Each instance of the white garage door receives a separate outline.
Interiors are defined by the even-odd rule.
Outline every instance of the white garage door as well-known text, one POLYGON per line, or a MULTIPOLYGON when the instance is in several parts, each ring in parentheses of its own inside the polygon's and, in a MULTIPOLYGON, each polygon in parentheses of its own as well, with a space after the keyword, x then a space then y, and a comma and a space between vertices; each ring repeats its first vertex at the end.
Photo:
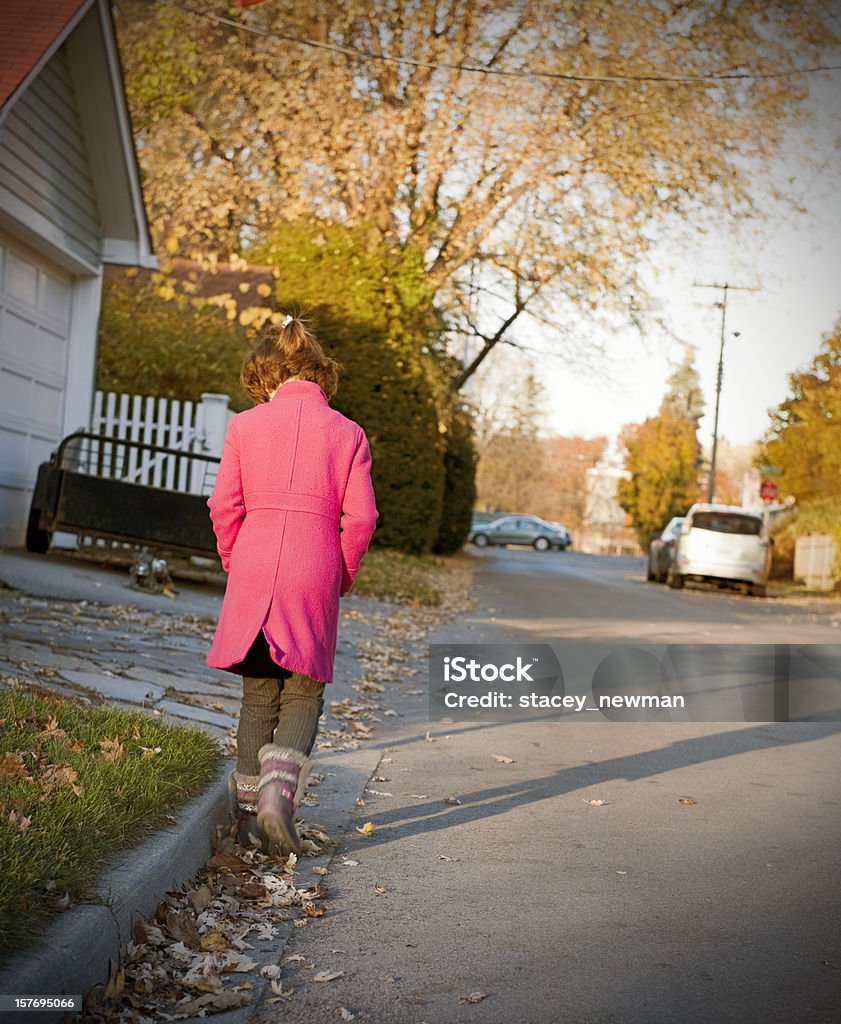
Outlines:
POLYGON ((71 276, 0 232, 0 544, 16 545, 22 542, 32 488, 39 464, 46 460, 60 438, 63 417, 73 280, 71 276))

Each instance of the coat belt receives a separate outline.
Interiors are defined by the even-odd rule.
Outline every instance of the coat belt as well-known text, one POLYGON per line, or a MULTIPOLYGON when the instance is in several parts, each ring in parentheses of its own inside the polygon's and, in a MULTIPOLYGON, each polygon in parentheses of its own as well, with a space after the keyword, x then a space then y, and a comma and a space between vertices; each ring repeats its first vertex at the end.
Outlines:
POLYGON ((319 515, 338 520, 341 512, 340 502, 322 496, 303 493, 272 491, 255 491, 245 494, 245 502, 246 512, 260 510, 285 511, 297 511, 319 515))

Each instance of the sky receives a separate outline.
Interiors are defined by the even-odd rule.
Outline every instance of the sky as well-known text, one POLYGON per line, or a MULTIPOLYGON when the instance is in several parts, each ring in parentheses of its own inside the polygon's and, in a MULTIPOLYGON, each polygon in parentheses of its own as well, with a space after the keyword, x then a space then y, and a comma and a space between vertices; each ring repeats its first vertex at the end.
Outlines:
MULTIPOLYGON (((768 220, 743 227, 737 236, 709 232, 704 236, 685 235, 654 246, 653 259, 661 268, 650 284, 651 294, 679 338, 696 346, 695 362, 707 406, 698 433, 704 446, 711 444, 716 375, 721 335, 721 292, 694 287, 695 283, 726 283, 760 288, 755 292, 730 290, 726 310, 723 388, 720 401, 719 435, 736 445, 757 441, 769 425, 768 409, 786 399, 788 374, 807 365, 820 349, 822 337, 841 316, 841 81, 841 72, 821 74, 811 87, 820 112, 816 133, 818 151, 831 162, 827 170, 805 169, 796 156, 803 142, 796 129, 790 133, 786 152, 774 169, 775 180, 786 187, 805 210, 802 214, 779 206, 768 220)), ((548 395, 544 432, 548 434, 614 437, 625 424, 656 415, 673 365, 682 361, 683 346, 663 338, 643 340, 635 329, 629 328, 609 340, 611 380, 595 379, 556 357, 540 361, 548 395)))

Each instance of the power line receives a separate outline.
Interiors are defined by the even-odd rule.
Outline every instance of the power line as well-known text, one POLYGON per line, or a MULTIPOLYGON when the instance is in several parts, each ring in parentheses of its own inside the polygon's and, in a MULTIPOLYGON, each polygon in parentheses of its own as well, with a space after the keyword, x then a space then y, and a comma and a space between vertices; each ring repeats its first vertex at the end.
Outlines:
POLYGON ((293 35, 241 22, 212 12, 199 10, 170 0, 154 0, 160 5, 219 24, 266 38, 282 40, 297 45, 324 50, 362 60, 370 60, 432 70, 456 70, 472 73, 522 79, 543 79, 560 81, 625 84, 634 82, 651 83, 695 84, 784 78, 821 72, 841 70, 841 65, 822 65, 765 72, 751 72, 729 71, 705 75, 672 75, 660 74, 638 75, 596 74, 592 75, 562 72, 520 71, 446 62, 431 62, 373 52, 293 35))

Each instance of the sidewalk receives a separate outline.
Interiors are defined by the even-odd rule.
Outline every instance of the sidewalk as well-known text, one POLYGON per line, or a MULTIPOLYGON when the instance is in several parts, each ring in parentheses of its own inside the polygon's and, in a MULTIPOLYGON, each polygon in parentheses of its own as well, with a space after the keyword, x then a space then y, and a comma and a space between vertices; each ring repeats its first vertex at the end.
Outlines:
MULTIPOLYGON (((238 678, 207 668, 204 662, 223 594, 222 580, 200 584, 177 582, 178 596, 173 599, 127 587, 128 573, 64 555, 41 556, 0 551, 0 674, 25 679, 59 694, 105 701, 208 731, 225 747, 235 731, 240 686, 238 678)), ((140 847, 119 855, 97 888, 102 903, 73 906, 48 926, 41 944, 8 963, 0 973, 0 994, 83 995, 95 984, 109 981, 109 959, 116 959, 138 919, 151 915, 166 892, 177 889, 210 859, 216 828, 229 825, 227 777, 233 762, 228 757, 207 791, 180 809, 173 829, 159 832, 140 847)), ((342 720, 330 720, 330 703, 358 699, 351 686, 361 671, 354 651, 372 641, 368 610, 376 615, 376 603, 350 598, 343 602, 336 679, 327 694, 328 713, 321 737, 318 768, 327 779, 318 792, 318 823, 339 835, 380 755, 356 741, 341 743, 342 720)), ((230 1019, 246 1019, 255 1001, 230 1019)), ((34 1020, 59 1020, 60 1014, 37 1014, 34 1020)), ((267 982, 258 975, 252 981, 257 990, 267 982)), ((306 864, 310 876, 319 861, 306 864)))

